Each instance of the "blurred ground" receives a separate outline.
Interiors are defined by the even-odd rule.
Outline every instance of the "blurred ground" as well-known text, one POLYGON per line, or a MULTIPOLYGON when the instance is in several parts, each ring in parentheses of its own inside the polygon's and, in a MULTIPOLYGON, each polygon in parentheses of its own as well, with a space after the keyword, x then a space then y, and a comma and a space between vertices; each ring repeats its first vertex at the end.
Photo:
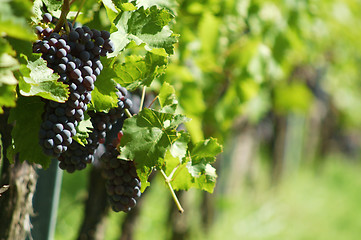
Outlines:
MULTIPOLYGON (((191 206, 186 210, 190 214, 188 224, 191 224, 191 239, 208 239, 212 240, 229 239, 253 240, 260 239, 271 240, 276 239, 301 240, 325 240, 340 239, 357 240, 361 234, 361 210, 359 206, 361 201, 361 165, 345 161, 340 157, 332 157, 332 159, 327 159, 326 164, 322 170, 316 172, 313 168, 303 168, 285 179, 278 187, 269 187, 267 183, 269 178, 264 170, 257 175, 257 182, 252 185, 244 186, 233 194, 223 195, 216 195, 216 210, 215 221, 207 235, 199 226, 198 198, 199 191, 192 191, 183 202, 186 206, 191 206)), ((75 174, 64 174, 62 190, 55 240, 70 239, 75 239, 82 215, 82 201, 86 194, 86 171, 75 174)), ((156 183, 153 184, 145 198, 139 221, 137 225, 136 239, 167 239, 170 231, 167 208, 170 202, 168 191, 162 182, 155 179, 156 183)), ((121 221, 124 216, 123 213, 112 213, 109 220, 106 240, 119 239, 121 221)))

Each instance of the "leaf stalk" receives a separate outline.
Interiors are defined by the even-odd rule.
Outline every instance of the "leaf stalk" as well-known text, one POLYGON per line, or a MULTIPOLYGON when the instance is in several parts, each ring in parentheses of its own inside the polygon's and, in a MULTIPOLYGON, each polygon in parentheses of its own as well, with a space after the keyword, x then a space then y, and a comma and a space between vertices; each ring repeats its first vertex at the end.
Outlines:
POLYGON ((146 86, 144 86, 142 92, 141 100, 140 103, 139 112, 143 109, 144 101, 145 100, 146 86))
POLYGON ((172 186, 171 185, 169 177, 167 177, 167 176, 163 170, 160 170, 160 171, 162 174, 172 195, 174 201, 177 207, 179 212, 182 213, 184 212, 184 210, 181 205, 174 191, 172 186))

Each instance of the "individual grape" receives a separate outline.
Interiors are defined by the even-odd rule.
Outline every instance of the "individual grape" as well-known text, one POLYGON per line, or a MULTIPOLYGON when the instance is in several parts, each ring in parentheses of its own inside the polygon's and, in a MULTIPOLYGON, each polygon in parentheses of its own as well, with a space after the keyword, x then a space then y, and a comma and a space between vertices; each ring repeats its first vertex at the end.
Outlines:
POLYGON ((49 37, 49 38, 53 38, 58 39, 60 38, 60 35, 58 33, 54 32, 52 32, 49 37))
POLYGON ((75 79, 77 79, 81 77, 81 75, 82 75, 80 70, 79 69, 75 69, 71 71, 69 75, 70 75, 70 78, 74 80, 75 79))
POLYGON ((66 56, 67 55, 67 51, 63 48, 62 48, 58 50, 56 54, 58 58, 61 58, 66 56))
POLYGON ((80 51, 79 58, 84 62, 85 62, 89 60, 90 58, 90 53, 87 51, 82 51, 81 53, 80 51))
POLYGON ((35 29, 35 33, 39 35, 42 34, 43 30, 44 29, 40 26, 36 26, 35 29))
POLYGON ((45 34, 43 35, 47 37, 50 36, 50 34, 51 34, 53 30, 49 28, 45 28, 42 33, 43 34, 45 34))
POLYGON ((105 40, 109 39, 110 37, 110 33, 108 31, 102 30, 101 33, 102 38, 105 40))
POLYGON ((92 38, 95 39, 96 39, 96 38, 101 36, 101 32, 99 30, 93 29, 91 30, 93 34, 92 38))
POLYGON ((67 68, 65 64, 61 63, 57 66, 57 72, 60 73, 65 73, 67 68))
POLYGON ((95 40, 95 44, 98 46, 100 46, 104 44, 104 39, 101 37, 97 37, 95 40))
POLYGON ((70 31, 68 37, 69 35, 69 41, 75 42, 76 41, 79 39, 79 33, 75 31, 70 31))
POLYGON ((49 13, 45 13, 43 16, 43 21, 47 23, 52 22, 53 18, 51 14, 49 13))

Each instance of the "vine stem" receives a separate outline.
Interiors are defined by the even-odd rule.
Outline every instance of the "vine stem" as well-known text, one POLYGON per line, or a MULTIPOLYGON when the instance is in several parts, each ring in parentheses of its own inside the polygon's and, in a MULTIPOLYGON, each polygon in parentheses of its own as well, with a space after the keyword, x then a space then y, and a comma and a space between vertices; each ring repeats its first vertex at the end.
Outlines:
POLYGON ((133 117, 133 116, 128 109, 125 109, 125 111, 126 115, 130 118, 133 117))
POLYGON ((67 31, 69 30, 69 28, 68 24, 65 24, 66 23, 66 19, 68 12, 69 14, 70 9, 70 5, 69 0, 64 0, 62 7, 61 14, 61 15, 57 24, 54 30, 54 32, 59 32, 61 28, 64 24, 67 31))
MULTIPOLYGON (((82 0, 81 4, 79 8, 73 21, 72 24, 74 27, 77 18, 80 13, 81 10, 85 3, 85 0, 82 0)), ((76 0, 73 0, 71 4, 75 1, 76 0)))
POLYGON ((172 195, 174 202, 175 202, 179 212, 182 213, 184 212, 184 210, 181 205, 174 191, 172 186, 171 185, 170 180, 167 176, 163 170, 160 170, 160 171, 162 174, 172 195))

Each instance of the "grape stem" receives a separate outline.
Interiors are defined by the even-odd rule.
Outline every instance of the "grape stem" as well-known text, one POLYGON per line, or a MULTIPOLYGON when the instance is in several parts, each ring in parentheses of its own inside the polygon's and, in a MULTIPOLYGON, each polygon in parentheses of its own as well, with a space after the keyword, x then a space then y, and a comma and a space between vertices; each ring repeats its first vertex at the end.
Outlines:
POLYGON ((61 28, 64 24, 67 32, 69 32, 69 27, 67 23, 66 25, 66 19, 68 12, 69 14, 70 8, 69 0, 64 0, 64 1, 62 6, 61 15, 57 24, 54 30, 54 32, 59 32, 61 28))
MULTIPOLYGON (((82 0, 81 4, 79 8, 73 21, 72 23, 73 27, 79 14, 81 10, 85 3, 85 0, 82 0)), ((72 4, 74 1, 76 0, 73 0, 72 4)))
POLYGON ((160 171, 162 174, 172 195, 174 201, 177 207, 179 212, 182 213, 184 212, 184 210, 181 205, 173 189, 173 187, 172 187, 170 182, 171 180, 165 173, 163 170, 160 170, 160 171))
POLYGON ((156 100, 160 97, 156 96, 149 105, 148 108, 150 108, 153 104, 155 101, 156 100))

